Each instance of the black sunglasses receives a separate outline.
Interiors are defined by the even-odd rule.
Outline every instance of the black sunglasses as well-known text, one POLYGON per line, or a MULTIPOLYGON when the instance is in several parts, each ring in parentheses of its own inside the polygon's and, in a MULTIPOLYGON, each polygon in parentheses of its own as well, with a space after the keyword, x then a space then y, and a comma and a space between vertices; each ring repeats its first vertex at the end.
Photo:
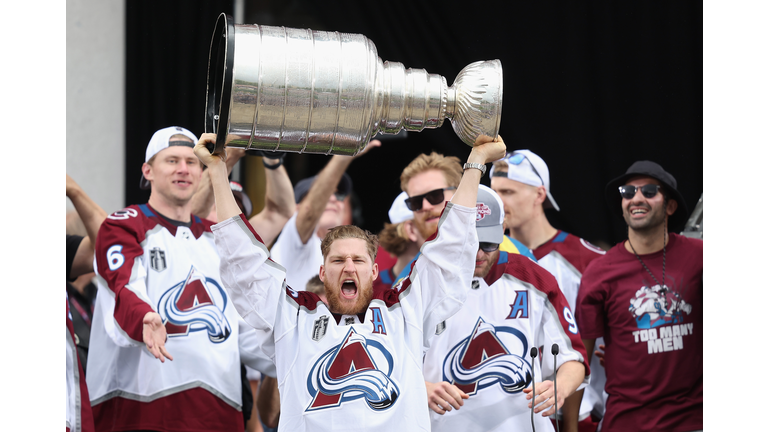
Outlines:
POLYGON ((479 245, 479 249, 486 253, 491 253, 499 249, 499 244, 484 242, 480 242, 479 245))
POLYGON ((344 201, 347 195, 348 194, 346 194, 339 192, 334 192, 334 194, 333 194, 336 198, 337 201, 344 201))
POLYGON ((638 189, 642 192, 643 196, 647 198, 653 198, 659 191, 661 187, 660 185, 648 184, 639 188, 635 186, 631 185, 626 185, 618 187, 620 194, 624 199, 630 200, 634 198, 638 189))
POLYGON ((436 205, 444 201, 444 190, 453 190, 457 188, 453 187, 446 187, 448 188, 436 189, 421 195, 410 197, 405 200, 405 203, 408 209, 412 211, 418 211, 422 209, 423 205, 423 199, 427 199, 428 202, 432 205, 436 205))

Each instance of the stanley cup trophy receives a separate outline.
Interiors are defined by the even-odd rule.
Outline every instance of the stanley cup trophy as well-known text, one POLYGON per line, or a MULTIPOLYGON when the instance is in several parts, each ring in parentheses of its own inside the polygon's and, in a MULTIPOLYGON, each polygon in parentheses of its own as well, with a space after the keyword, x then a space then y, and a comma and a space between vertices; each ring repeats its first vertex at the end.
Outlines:
POLYGON ((210 46, 207 84, 205 132, 217 134, 215 148, 208 148, 215 153, 221 152, 225 145, 236 148, 303 153, 352 155, 358 154, 377 133, 396 134, 402 130, 421 131, 425 128, 439 128, 447 117, 459 138, 471 147, 479 135, 498 137, 502 102, 502 68, 499 60, 481 61, 470 64, 461 71, 452 86, 448 88, 445 77, 419 69, 407 69, 400 63, 380 60, 373 42, 363 35, 256 25, 235 25, 232 16, 221 14, 217 21, 210 46))

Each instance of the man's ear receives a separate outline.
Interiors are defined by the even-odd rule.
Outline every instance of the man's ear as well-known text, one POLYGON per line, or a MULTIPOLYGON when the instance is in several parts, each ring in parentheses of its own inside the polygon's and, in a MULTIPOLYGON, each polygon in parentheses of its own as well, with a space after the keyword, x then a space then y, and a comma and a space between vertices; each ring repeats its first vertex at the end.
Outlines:
POLYGON ((418 240, 418 236, 412 220, 407 220, 402 223, 404 233, 406 234, 407 239, 411 241, 412 242, 417 242, 418 240))
POLYGON ((378 265, 375 261, 372 267, 372 275, 374 280, 377 279, 379 271, 378 265))
POLYGON ((538 205, 543 205, 543 204, 547 198, 547 195, 545 187, 543 185, 541 186, 536 187, 536 198, 535 203, 538 205))
POLYGON ((673 199, 669 199, 667 202, 666 208, 666 212, 667 216, 671 216, 674 214, 678 207, 678 205, 677 201, 673 199))
POLYGON ((152 170, 152 166, 149 164, 145 162, 142 166, 142 173, 144 177, 147 181, 151 181, 152 170))
POLYGON ((325 277, 324 269, 324 265, 321 265, 319 271, 319 277, 322 282, 324 282, 324 275, 325 277))

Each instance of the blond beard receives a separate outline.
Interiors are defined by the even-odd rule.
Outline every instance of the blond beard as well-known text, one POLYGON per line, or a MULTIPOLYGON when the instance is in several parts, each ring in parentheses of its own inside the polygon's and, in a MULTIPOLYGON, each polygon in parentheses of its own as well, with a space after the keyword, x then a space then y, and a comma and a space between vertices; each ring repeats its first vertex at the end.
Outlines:
POLYGON ((434 235, 437 230, 437 223, 434 223, 434 226, 430 226, 433 224, 428 224, 424 221, 435 217, 439 218, 442 212, 442 208, 440 211, 430 213, 430 214, 423 219, 413 218, 413 223, 416 228, 424 239, 427 239, 434 235))
POLYGON ((354 315, 364 312, 370 303, 373 295, 372 289, 373 277, 369 281, 358 288, 358 297, 354 304, 350 306, 344 305, 341 301, 341 287, 337 286, 335 290, 329 288, 327 284, 325 286, 325 291, 328 305, 331 312, 343 315, 354 315))

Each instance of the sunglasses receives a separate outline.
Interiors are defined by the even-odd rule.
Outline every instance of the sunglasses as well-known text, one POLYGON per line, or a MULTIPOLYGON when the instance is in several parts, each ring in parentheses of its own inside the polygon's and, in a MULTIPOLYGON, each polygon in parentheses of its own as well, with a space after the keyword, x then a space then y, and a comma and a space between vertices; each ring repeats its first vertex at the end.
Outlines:
POLYGON ((499 249, 499 244, 484 242, 480 242, 479 245, 479 249, 486 253, 491 253, 499 249))
POLYGON ((333 196, 334 195, 337 201, 344 201, 347 195, 347 194, 342 193, 338 192, 334 192, 333 196))
POLYGON ((423 200, 426 198, 428 202, 432 205, 436 205, 442 203, 445 197, 443 192, 446 190, 455 190, 455 187, 446 187, 448 188, 436 189, 431 191, 424 194, 411 197, 406 199, 405 203, 408 209, 412 211, 418 211, 422 209, 423 205, 423 200))
MULTIPOLYGON (((527 159, 526 155, 521 153, 517 153, 510 156, 503 160, 512 165, 518 166, 527 159)), ((531 163, 529 159, 529 164, 532 170, 540 180, 542 185, 545 184, 541 176, 536 169, 532 162, 531 163)), ((494 171, 493 176, 496 177, 508 177, 508 171, 494 171)))
POLYGON ((660 185, 648 184, 638 188, 638 187, 631 185, 626 185, 618 187, 620 194, 624 199, 630 200, 634 198, 638 189, 642 192, 643 196, 647 198, 652 198, 656 196, 660 189, 660 185))

